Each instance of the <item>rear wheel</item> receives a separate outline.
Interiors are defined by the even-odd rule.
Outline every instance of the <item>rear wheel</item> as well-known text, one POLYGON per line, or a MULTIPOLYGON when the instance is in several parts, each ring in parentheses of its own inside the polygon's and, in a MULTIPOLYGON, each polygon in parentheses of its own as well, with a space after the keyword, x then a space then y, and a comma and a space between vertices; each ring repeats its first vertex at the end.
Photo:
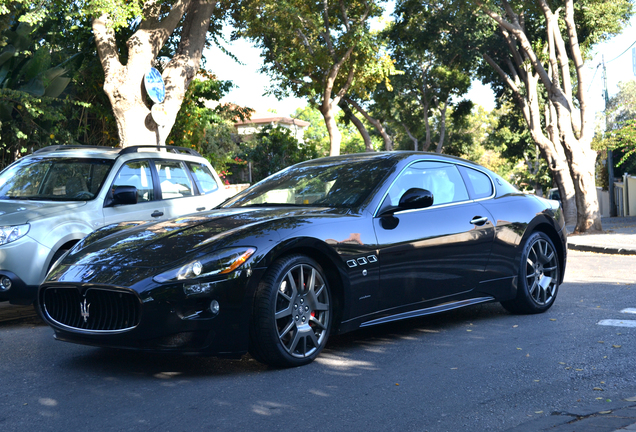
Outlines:
POLYGON ((256 293, 250 332, 250 352, 254 358, 269 365, 281 367, 291 367, 307 364, 314 360, 326 345, 331 325, 332 305, 329 287, 320 265, 310 258, 303 255, 293 255, 277 261, 270 267, 260 283, 256 293))
POLYGON ((501 303, 509 312, 528 314, 547 312, 554 302, 558 291, 560 272, 560 266, 558 254, 550 238, 542 232, 534 232, 525 243, 519 268, 517 295, 515 299, 501 303))

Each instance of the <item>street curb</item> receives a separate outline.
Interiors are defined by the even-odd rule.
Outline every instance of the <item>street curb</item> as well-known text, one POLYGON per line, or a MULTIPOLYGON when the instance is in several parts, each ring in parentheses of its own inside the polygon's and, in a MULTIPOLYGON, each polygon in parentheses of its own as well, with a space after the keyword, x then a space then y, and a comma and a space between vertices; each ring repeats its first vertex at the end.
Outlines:
POLYGON ((27 318, 33 318, 38 316, 37 312, 36 312, 32 306, 25 306, 11 305, 7 302, 0 303, 0 323, 10 321, 27 318))
POLYGON ((587 245, 568 243, 568 249, 580 251, 589 252, 619 255, 636 255, 636 249, 632 248, 628 248, 618 247, 620 248, 613 247, 597 246, 591 245, 587 245))

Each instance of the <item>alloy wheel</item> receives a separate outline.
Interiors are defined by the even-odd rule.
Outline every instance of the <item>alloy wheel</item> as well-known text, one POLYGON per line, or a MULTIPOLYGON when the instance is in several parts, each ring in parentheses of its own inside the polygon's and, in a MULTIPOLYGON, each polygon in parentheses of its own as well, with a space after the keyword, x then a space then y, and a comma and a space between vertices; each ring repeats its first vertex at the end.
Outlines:
POLYGON ((292 356, 298 358, 304 358, 312 355, 326 342, 330 310, 330 302, 329 293, 322 275, 316 268, 307 264, 298 264, 290 269, 282 279, 277 290, 276 299, 275 320, 279 339, 284 349, 292 356))

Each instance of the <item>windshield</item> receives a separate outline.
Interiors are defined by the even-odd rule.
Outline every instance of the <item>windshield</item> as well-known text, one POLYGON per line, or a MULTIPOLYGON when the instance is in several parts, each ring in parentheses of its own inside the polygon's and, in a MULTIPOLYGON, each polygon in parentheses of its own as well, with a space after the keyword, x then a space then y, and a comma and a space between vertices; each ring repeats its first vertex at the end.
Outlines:
POLYGON ((83 159, 30 157, 23 159, 9 167, 0 173, 0 199, 39 200, 68 201, 83 201, 92 199, 96 196, 113 164, 113 160, 95 159, 83 159))
POLYGON ((321 159, 293 166, 277 173, 256 184, 227 202, 223 207, 238 207, 284 205, 317 206, 352 208, 361 205, 374 189, 386 176, 395 162, 387 158, 370 156, 366 158, 346 159, 335 160, 321 159))

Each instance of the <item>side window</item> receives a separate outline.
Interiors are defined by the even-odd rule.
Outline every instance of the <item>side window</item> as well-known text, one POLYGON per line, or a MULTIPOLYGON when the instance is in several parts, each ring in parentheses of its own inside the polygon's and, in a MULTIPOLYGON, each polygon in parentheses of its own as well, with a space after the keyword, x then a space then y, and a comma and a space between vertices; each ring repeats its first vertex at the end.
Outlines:
POLYGON ((438 162, 427 162, 414 163, 404 170, 390 188, 388 197, 391 201, 391 205, 397 206, 400 198, 404 192, 411 188, 417 188, 429 190, 433 195, 434 200, 432 205, 437 205, 468 200, 468 192, 457 167, 453 164, 438 162))
POLYGON ((137 188, 138 202, 145 202, 154 200, 154 194, 152 177, 151 175, 149 162, 145 160, 139 161, 130 161, 123 165, 113 181, 112 187, 113 191, 117 186, 133 186, 137 188))
POLYGON ((206 194, 215 191, 219 189, 219 185, 218 185, 209 168, 205 164, 199 163, 193 163, 189 162, 188 165, 192 173, 201 194, 206 194))
POLYGON ((493 192, 493 187, 490 178, 485 174, 479 171, 465 167, 460 167, 461 170, 467 182, 471 197, 474 199, 486 198, 491 196, 493 192))
POLYGON ((193 196, 193 186, 187 174, 186 169, 183 163, 179 161, 160 160, 156 160, 155 165, 158 173, 163 199, 167 199, 193 196))

